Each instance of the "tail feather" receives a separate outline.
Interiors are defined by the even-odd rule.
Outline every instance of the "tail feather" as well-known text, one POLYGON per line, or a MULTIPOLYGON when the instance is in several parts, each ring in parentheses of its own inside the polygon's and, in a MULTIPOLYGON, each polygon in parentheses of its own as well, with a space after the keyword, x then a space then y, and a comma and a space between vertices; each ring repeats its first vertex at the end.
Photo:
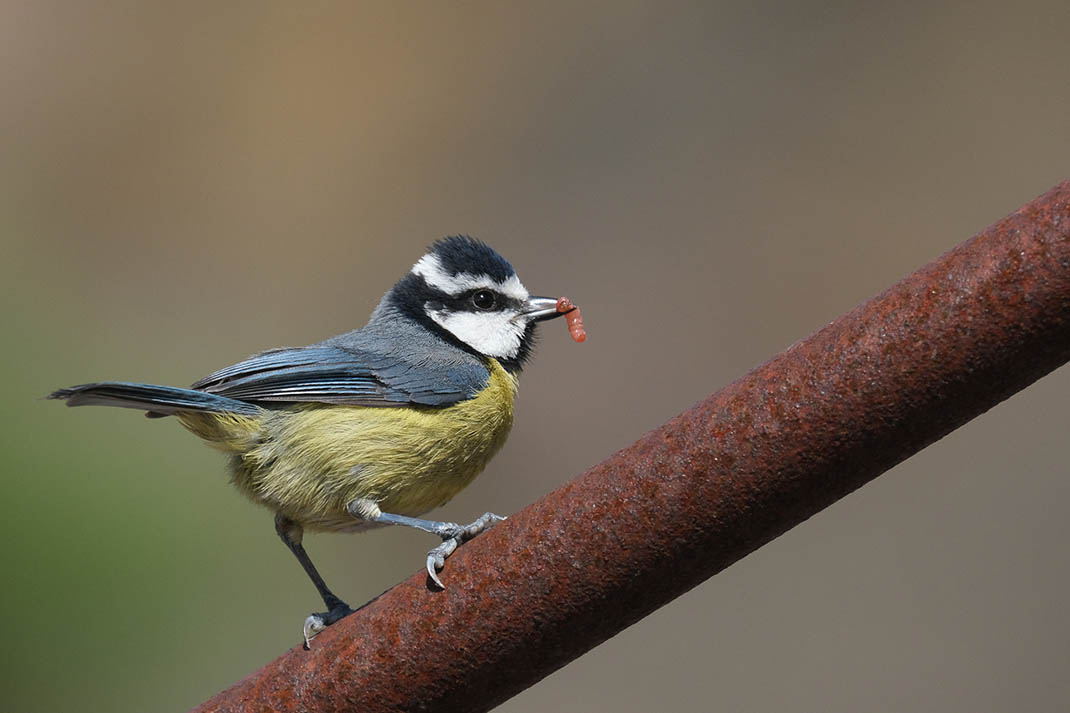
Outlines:
POLYGON ((183 411, 226 412, 252 415, 261 411, 256 405, 239 400, 195 390, 164 386, 124 382, 99 382, 60 389, 50 394, 47 398, 65 400, 68 406, 103 405, 146 410, 152 416, 172 414, 183 411))

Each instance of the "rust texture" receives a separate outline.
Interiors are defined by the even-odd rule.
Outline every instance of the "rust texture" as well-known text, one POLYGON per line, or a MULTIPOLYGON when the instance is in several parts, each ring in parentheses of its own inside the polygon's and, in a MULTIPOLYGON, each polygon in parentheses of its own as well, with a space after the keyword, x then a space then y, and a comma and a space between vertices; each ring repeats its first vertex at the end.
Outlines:
POLYGON ((1065 362, 1070 356, 1070 184, 1069 180, 700 403, 466 545, 449 560, 447 591, 429 591, 425 574, 413 576, 319 636, 309 652, 296 648, 196 709, 200 711, 484 711, 502 702, 1065 362))

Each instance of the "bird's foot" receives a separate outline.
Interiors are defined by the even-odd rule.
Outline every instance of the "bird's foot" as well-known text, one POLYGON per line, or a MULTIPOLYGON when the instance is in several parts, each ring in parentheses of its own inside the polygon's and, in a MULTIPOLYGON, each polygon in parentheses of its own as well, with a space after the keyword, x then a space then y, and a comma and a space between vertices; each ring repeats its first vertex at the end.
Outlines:
POLYGON ((343 602, 339 601, 327 612, 312 614, 307 617, 303 626, 304 649, 309 651, 311 639, 334 623, 355 611, 343 602))
POLYGON ((440 523, 433 533, 443 538, 443 543, 429 551, 426 562, 426 569, 431 580, 441 589, 446 589, 437 573, 444 568, 445 559, 453 553, 462 544, 505 518, 489 512, 467 525, 461 525, 454 523, 440 523))

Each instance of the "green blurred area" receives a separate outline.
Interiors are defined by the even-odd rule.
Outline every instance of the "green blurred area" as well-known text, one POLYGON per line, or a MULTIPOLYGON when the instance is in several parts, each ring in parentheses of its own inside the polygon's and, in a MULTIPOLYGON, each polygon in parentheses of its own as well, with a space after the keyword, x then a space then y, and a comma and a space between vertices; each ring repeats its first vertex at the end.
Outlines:
MULTIPOLYGON (((319 607, 315 592, 273 531, 272 515, 243 500, 227 483, 222 459, 172 422, 117 409, 68 409, 40 398, 56 388, 104 378, 183 385, 262 348, 310 343, 362 324, 382 294, 438 236, 464 231, 488 240, 513 262, 531 291, 570 296, 583 307, 591 339, 577 347, 560 328, 544 330, 538 354, 522 378, 515 435, 485 474, 438 514, 459 520, 489 510, 511 513, 1061 180, 1070 166, 1069 11, 1064 2, 1020 3, 613 3, 181 4, 17 2, 0 3, 0 288, 7 386, 0 407, 3 627, 7 637, 0 692, 5 710, 179 711, 190 708, 297 643, 304 616, 319 607)), ((505 710, 1056 710, 1070 698, 1065 672, 1068 483, 1064 447, 1070 379, 1063 369, 501 707, 505 710)), ((417 532, 308 537, 309 550, 331 586, 357 606, 418 569, 430 542, 417 532)))

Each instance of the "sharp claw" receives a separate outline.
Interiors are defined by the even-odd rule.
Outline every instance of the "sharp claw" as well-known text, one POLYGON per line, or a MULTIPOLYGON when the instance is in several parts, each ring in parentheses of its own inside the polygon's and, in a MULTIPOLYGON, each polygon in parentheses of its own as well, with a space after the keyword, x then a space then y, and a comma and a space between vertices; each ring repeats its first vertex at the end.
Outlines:
POLYGON ((307 617, 304 623, 303 628, 304 646, 305 650, 310 650, 310 643, 312 638, 327 628, 327 625, 320 616, 314 614, 307 617))
POLYGON ((310 642, 316 635, 343 618, 355 612, 347 604, 332 595, 328 603, 332 606, 328 612, 311 614, 306 619, 303 626, 304 646, 305 650, 310 650, 310 642))
POLYGON ((426 568, 430 578, 439 588, 444 590, 446 588, 438 576, 436 571, 438 564, 436 558, 433 553, 429 553, 426 563, 426 568))
POLYGON ((463 543, 473 538, 496 523, 507 519, 492 513, 486 513, 471 524, 463 526, 452 523, 441 523, 432 531, 443 538, 443 543, 429 552, 426 561, 426 570, 432 582, 439 588, 444 590, 445 586, 438 575, 438 571, 444 568, 445 560, 463 543))

